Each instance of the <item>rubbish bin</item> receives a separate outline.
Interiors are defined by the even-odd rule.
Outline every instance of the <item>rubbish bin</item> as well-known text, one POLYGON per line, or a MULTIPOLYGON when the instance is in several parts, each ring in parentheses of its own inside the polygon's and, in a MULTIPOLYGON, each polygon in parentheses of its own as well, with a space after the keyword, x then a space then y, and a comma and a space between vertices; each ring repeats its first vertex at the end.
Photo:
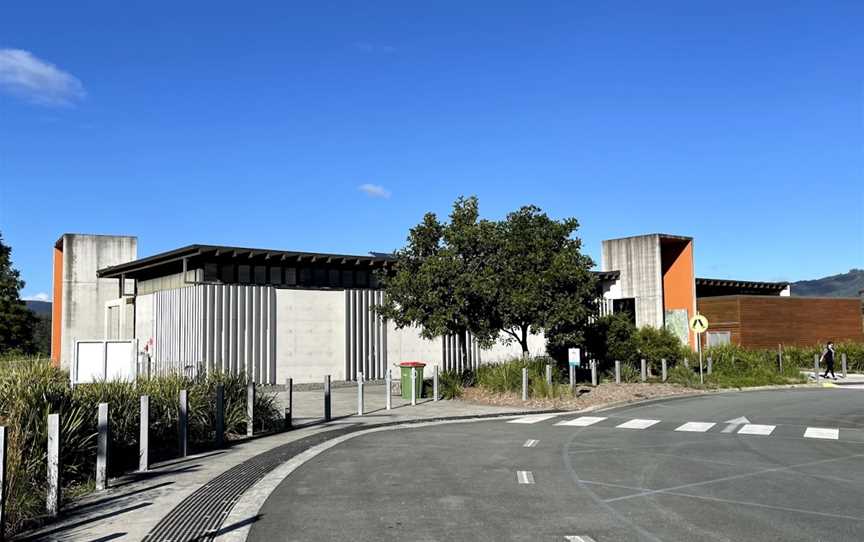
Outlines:
POLYGON ((416 375, 415 379, 416 385, 415 390, 417 399, 422 398, 423 378, 423 368, 425 367, 425 363, 419 362, 403 362, 399 364, 401 371, 401 397, 405 400, 411 400, 411 372, 412 368, 416 368, 416 375))

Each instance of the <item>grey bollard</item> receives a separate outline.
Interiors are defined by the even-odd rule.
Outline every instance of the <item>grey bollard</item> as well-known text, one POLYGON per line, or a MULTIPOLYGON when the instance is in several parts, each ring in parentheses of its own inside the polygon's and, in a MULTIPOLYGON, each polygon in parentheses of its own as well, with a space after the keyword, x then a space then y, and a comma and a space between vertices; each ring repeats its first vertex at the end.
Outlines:
POLYGON ((331 421, 331 376, 326 374, 324 381, 324 418, 326 422, 331 421))
POLYGON ((248 438, 254 436, 254 410, 256 390, 256 386, 254 382, 249 382, 247 385, 247 423, 246 433, 248 438))
POLYGON ((5 426, 0 426, 0 542, 5 540, 4 535, 6 526, 5 519, 5 514, 7 475, 7 460, 6 460, 8 448, 7 443, 7 430, 5 426))
POLYGON ((392 410, 392 380, 391 371, 388 369, 385 375, 385 406, 386 410, 392 410))
POLYGON ((614 362, 615 368, 615 380, 616 384, 620 384, 621 382, 621 363, 618 359, 614 362))
POLYGON ((149 433, 150 417, 149 413, 150 399, 146 394, 140 397, 139 422, 139 472, 147 472, 149 469, 149 433))
POLYGON ((417 403, 416 398, 417 400, 416 377, 416 367, 411 367, 411 403, 414 407, 417 403))
POLYGON ((596 360, 591 359, 591 373, 592 385, 597 387, 598 383, 597 364, 596 360))
POLYGON ((820 378, 819 369, 819 358, 820 358, 819 354, 814 354, 814 374, 815 380, 818 384, 820 378))
POLYGON ((779 371, 782 375, 783 371, 783 358, 782 345, 778 345, 778 355, 779 371))
POLYGON ((217 447, 222 447, 224 443, 224 385, 220 384, 216 386, 216 392, 215 407, 216 411, 215 418, 215 441, 217 447))
POLYGON ((665 358, 662 358, 661 361, 662 383, 667 381, 667 362, 665 358))
POLYGON ((188 454, 188 394, 186 389, 179 391, 178 435, 178 451, 180 457, 186 457, 188 454))
POLYGON ((647 378, 647 364, 645 358, 641 359, 641 380, 642 382, 646 382, 647 378))
POLYGON ((550 364, 546 364, 545 369, 545 374, 547 386, 552 384, 552 365, 550 364))
POLYGON ((60 425, 59 414, 48 414, 47 470, 47 481, 46 512, 51 517, 56 517, 59 512, 59 508, 61 500, 61 491, 60 468, 59 462, 60 456, 60 425))
POLYGON ((525 366, 522 370, 522 401, 528 401, 528 370, 525 366))
POLYGON ((439 399, 439 367, 435 364, 433 371, 433 401, 437 402, 439 399))
POLYGON ((357 416, 364 416, 364 378, 363 373, 358 373, 357 382, 357 416))
POLYGON ((110 436, 109 413, 108 403, 99 403, 98 408, 97 435, 96 474, 95 484, 97 491, 102 491, 108 488, 108 472, 110 436))
POLYGON ((707 374, 711 376, 713 369, 713 359, 710 355, 707 359, 707 374))
POLYGON ((847 357, 846 353, 842 353, 841 355, 842 371, 842 377, 845 379, 847 376, 847 357))
POLYGON ((569 382, 571 389, 571 390, 575 390, 576 384, 575 369, 575 365, 570 364, 568 367, 569 371, 568 378, 569 376, 569 382))
POLYGON ((293 379, 291 378, 286 379, 287 402, 287 406, 285 409, 284 430, 290 430, 293 426, 293 379))

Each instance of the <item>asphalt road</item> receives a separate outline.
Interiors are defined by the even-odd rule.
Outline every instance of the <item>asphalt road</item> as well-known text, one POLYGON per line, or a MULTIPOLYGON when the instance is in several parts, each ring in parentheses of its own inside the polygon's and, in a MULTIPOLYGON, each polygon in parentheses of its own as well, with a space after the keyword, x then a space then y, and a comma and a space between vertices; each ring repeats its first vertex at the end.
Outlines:
POLYGON ((570 535, 596 541, 782 541, 864 541, 864 390, 818 389, 739 393, 670 400, 641 406, 620 408, 590 415, 605 418, 585 427, 555 424, 581 418, 577 423, 591 422, 577 415, 566 415, 524 424, 499 420, 386 431, 357 437, 317 456, 290 475, 265 502, 259 520, 252 525, 249 541, 296 541, 567 540, 570 535), (693 431, 679 430, 687 422, 704 422, 685 426, 693 431), (616 427, 626 423, 643 429, 616 427))

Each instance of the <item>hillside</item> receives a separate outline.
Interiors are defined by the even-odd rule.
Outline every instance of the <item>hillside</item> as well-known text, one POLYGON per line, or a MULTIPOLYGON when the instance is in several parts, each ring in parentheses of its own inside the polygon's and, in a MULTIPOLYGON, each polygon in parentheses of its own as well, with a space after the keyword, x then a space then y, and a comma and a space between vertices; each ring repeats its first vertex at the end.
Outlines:
POLYGON ((847 273, 826 277, 819 279, 794 282, 791 286, 791 294, 794 296, 811 297, 817 296, 828 297, 859 297, 859 291, 864 290, 864 269, 852 269, 847 273))
POLYGON ((47 301, 25 300, 26 305, 31 311, 40 316, 50 316, 52 312, 52 303, 47 301))

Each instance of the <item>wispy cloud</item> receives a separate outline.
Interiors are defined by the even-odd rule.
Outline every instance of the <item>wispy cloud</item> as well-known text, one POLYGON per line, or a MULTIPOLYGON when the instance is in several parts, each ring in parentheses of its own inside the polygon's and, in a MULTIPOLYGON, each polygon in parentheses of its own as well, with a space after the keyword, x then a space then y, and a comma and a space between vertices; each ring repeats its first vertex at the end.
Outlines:
POLYGON ((13 95, 39 105, 54 106, 66 106, 71 105, 85 97, 86 93, 83 85, 79 79, 49 63, 38 58, 28 51, 17 49, 0 49, 0 91, 13 95))
POLYGON ((352 48, 359 51, 372 54, 373 53, 389 54, 396 51, 395 47, 387 45, 368 42, 356 42, 352 44, 352 48))
POLYGON ((29 301, 52 301, 48 293, 41 292, 31 296, 27 296, 23 297, 24 300, 29 301))
POLYGON ((382 198, 386 199, 391 196, 391 192, 387 190, 381 185, 370 184, 366 183, 359 186, 358 189, 363 192, 370 197, 377 198, 382 198))

